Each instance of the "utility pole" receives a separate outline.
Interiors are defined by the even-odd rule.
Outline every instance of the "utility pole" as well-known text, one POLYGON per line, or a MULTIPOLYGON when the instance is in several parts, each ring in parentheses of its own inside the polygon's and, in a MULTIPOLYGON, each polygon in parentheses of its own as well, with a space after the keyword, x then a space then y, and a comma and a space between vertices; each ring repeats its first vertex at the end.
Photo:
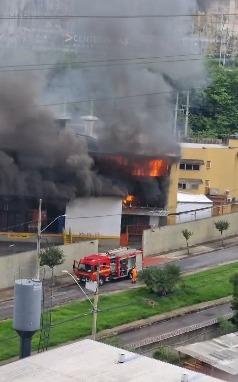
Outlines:
POLYGON ((93 314, 92 331, 92 339, 95 340, 96 340, 97 326, 97 317, 98 309, 99 291, 99 282, 100 270, 100 266, 98 263, 97 268, 97 284, 96 291, 94 295, 93 308, 93 314))
POLYGON ((187 94, 186 109, 185 124, 185 128, 184 133, 185 137, 188 137, 188 130, 189 120, 189 116, 190 100, 190 92, 188 89, 187 94))
POLYGON ((42 199, 39 199, 38 219, 37 232, 37 266, 36 277, 39 281, 40 277, 40 253, 41 247, 40 249, 41 239, 41 231, 42 213, 42 199))
POLYGON ((179 92, 177 92, 176 99, 175 111, 174 126, 174 136, 177 137, 177 126, 178 112, 179 96, 179 92))
POLYGON ((220 41, 220 45, 219 60, 219 66, 223 65, 222 64, 222 53, 223 43, 223 39, 224 23, 224 14, 222 14, 221 17, 221 26, 220 35, 221 33, 220 41))

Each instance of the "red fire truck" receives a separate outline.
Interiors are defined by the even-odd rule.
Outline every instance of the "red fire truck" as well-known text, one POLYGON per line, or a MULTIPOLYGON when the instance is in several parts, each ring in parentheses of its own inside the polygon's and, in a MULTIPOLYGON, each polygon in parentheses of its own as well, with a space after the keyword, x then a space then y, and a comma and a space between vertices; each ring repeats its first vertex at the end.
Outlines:
POLYGON ((113 250, 104 253, 99 253, 90 255, 85 257, 78 261, 75 260, 73 264, 73 271, 76 276, 80 282, 93 281, 97 281, 97 273, 99 270, 99 285, 101 286, 108 281, 126 278, 130 278, 132 268, 136 266, 139 272, 142 268, 143 258, 143 254, 141 250, 134 249, 130 248, 121 248, 113 250))

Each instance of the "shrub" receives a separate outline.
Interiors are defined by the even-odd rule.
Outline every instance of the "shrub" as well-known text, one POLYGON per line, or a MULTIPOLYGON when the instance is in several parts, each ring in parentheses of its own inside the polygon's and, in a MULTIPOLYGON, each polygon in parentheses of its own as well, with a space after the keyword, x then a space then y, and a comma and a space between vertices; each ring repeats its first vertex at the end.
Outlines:
POLYGON ((153 292, 160 296, 164 296, 168 294, 173 292, 181 278, 181 272, 178 266, 173 264, 169 264, 163 268, 159 268, 153 267, 145 269, 140 273, 140 279, 143 280, 147 287, 153 292))

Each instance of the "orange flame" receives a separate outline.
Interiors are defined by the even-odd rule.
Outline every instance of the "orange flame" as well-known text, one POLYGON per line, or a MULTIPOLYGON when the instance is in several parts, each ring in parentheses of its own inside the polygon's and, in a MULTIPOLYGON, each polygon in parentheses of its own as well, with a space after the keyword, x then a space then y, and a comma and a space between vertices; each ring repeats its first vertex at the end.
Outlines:
POLYGON ((132 204, 135 200, 135 196, 133 195, 127 195, 123 200, 124 205, 129 206, 127 205, 132 205, 132 204))
POLYGON ((167 172, 167 164, 165 160, 151 160, 146 162, 138 164, 135 165, 132 172, 132 175, 139 176, 144 176, 157 177, 165 175, 167 172))
POLYGON ((166 175, 168 172, 168 165, 166 161, 167 160, 157 159, 140 158, 132 159, 132 160, 126 157, 120 156, 111 156, 107 158, 110 160, 113 164, 113 162, 118 166, 125 169, 128 173, 134 176, 153 177, 157 177, 166 175))

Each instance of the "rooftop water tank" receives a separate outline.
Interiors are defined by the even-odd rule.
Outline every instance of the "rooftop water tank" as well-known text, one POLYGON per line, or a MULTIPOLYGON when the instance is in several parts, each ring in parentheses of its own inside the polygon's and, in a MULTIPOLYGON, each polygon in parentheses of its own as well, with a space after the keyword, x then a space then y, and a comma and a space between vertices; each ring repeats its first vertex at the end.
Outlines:
POLYGON ((15 330, 23 332, 34 332, 40 329, 41 313, 42 283, 37 280, 27 279, 15 280, 15 297, 13 321, 13 326, 15 330))

